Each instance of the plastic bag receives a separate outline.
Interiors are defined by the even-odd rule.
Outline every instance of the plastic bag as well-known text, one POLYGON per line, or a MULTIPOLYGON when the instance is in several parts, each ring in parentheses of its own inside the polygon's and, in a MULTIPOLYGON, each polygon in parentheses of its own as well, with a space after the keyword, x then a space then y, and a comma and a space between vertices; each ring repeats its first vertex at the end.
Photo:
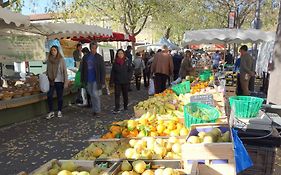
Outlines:
POLYGON ((150 81, 149 84, 148 94, 151 95, 153 95, 155 93, 154 80, 152 79, 148 80, 150 81))
POLYGON ((74 84, 76 88, 77 86, 78 88, 82 86, 81 81, 81 73, 80 69, 76 72, 74 84))
POLYGON ((39 80, 40 90, 43 92, 48 92, 50 87, 49 79, 48 78, 46 74, 40 74, 39 76, 39 80))
POLYGON ((254 165, 248 153, 239 137, 238 138, 237 130, 233 129, 232 130, 233 134, 234 148, 235 157, 236 167, 236 172, 237 174, 246 169, 254 165))

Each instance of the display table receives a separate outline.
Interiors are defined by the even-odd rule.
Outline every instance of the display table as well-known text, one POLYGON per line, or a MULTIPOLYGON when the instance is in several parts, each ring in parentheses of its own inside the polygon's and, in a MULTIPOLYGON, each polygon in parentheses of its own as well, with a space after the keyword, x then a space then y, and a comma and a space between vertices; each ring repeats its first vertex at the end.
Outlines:
MULTIPOLYGON (((10 99, 12 100, 1 100, 0 103, 0 126, 2 126, 34 118, 35 117, 45 114, 48 112, 47 99, 47 94, 45 93, 39 93, 41 94, 30 95, 30 96, 15 98, 10 99)), ((75 97, 78 91, 74 90, 66 89, 64 92, 64 106, 67 106, 75 97)), ((56 93, 54 93, 54 106, 56 110, 57 99, 55 97, 56 93)))

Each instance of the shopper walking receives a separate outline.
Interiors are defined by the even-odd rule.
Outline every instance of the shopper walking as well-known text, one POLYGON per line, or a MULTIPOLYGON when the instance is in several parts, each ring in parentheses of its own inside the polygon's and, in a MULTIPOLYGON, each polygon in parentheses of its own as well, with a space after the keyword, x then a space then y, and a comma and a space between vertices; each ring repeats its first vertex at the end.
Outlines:
POLYGON ((164 44, 163 49, 161 52, 155 54, 153 62, 151 68, 152 73, 154 74, 155 92, 157 94, 163 92, 166 88, 167 81, 169 77, 173 74, 173 69, 174 69, 173 65, 173 61, 168 49, 169 48, 165 45, 164 44))
MULTIPOLYGON (((88 94, 85 86, 86 85, 81 84, 81 88, 79 89, 78 93, 80 92, 79 98, 79 101, 82 101, 82 103, 78 103, 78 106, 84 106, 91 107, 91 102, 89 92, 88 94), (81 99, 82 97, 82 100, 80 100, 81 99)), ((90 49, 89 51, 88 47, 84 47, 82 50, 83 56, 81 60, 81 64, 85 58, 87 58, 90 53, 90 49)), ((80 81, 81 79, 81 71, 82 63, 79 68, 78 72, 80 72, 80 81)))
POLYGON ((86 57, 83 60, 81 68, 81 82, 85 84, 86 86, 87 91, 90 95, 92 104, 93 115, 98 115, 101 111, 101 105, 100 100, 101 90, 105 83, 105 66, 103 57, 99 54, 97 52, 98 45, 97 42, 91 42, 90 45, 90 54, 86 57))
POLYGON ((53 106, 53 95, 55 89, 56 91, 58 103, 58 111, 57 115, 58 117, 62 117, 63 96, 63 91, 68 85, 68 79, 66 65, 62 56, 59 52, 59 50, 57 46, 52 46, 49 53, 47 63, 47 75, 50 83, 50 87, 48 92, 47 94, 47 98, 49 110, 49 115, 48 113, 47 119, 51 119, 55 116, 53 106))
MULTIPOLYGON (((133 62, 134 72, 135 79, 136 85, 136 89, 139 90, 140 90, 141 84, 142 72, 144 72, 145 68, 145 64, 141 57, 141 55, 138 51, 136 54, 136 57, 133 62)), ((145 76, 144 74, 143 76, 145 76)))
POLYGON ((112 87, 114 83, 115 97, 115 107, 113 111, 115 114, 120 112, 120 96, 122 92, 124 106, 124 110, 127 110, 128 108, 128 94, 129 80, 129 76, 131 71, 131 67, 129 63, 129 60, 126 58, 124 50, 120 49, 118 49, 116 54, 114 62, 112 66, 111 74, 110 79, 110 84, 112 87))
POLYGON ((154 51, 150 51, 150 59, 148 61, 146 65, 146 69, 145 67, 148 78, 149 82, 148 80, 148 87, 150 85, 151 71, 151 66, 154 59, 155 52, 154 51))
POLYGON ((181 66, 182 58, 178 53, 176 50, 173 50, 171 53, 173 60, 174 67, 173 76, 173 80, 175 81, 179 76, 179 71, 181 66))
POLYGON ((221 57, 219 51, 217 51, 213 54, 212 59, 213 63, 213 67, 218 68, 220 60, 221 60, 221 57))
MULTIPOLYGON (((126 52, 125 50, 125 55, 128 60, 129 65, 132 66, 133 57, 131 53, 132 49, 132 46, 128 45, 127 48, 126 52)), ((129 74, 129 85, 128 89, 129 87, 129 91, 132 91, 131 86, 131 82, 133 75, 133 68, 129 74)))
MULTIPOLYGON (((148 87, 149 85, 149 77, 145 68, 143 70, 144 87, 148 87)), ((144 63, 144 65, 148 65, 147 64, 150 58, 150 54, 147 52, 143 52, 143 56, 142 56, 144 63)))
POLYGON ((240 65, 240 80, 242 91, 243 91, 243 95, 250 95, 249 88, 249 83, 251 76, 255 76, 255 72, 252 71, 253 63, 253 59, 249 54, 247 51, 248 51, 248 47, 245 45, 241 46, 241 47, 239 51, 240 53, 240 60, 241 58, 240 65))

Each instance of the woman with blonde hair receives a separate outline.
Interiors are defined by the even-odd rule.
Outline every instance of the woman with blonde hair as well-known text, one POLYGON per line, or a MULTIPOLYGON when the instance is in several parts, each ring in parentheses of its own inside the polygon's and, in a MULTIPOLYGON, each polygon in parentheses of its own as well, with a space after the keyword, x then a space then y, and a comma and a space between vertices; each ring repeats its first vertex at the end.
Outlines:
POLYGON ((58 46, 52 46, 49 53, 47 63, 47 76, 49 80, 50 84, 50 86, 49 90, 47 94, 48 105, 49 109, 49 113, 47 117, 45 118, 50 119, 54 117, 53 102, 53 95, 55 89, 56 91, 58 102, 58 112, 57 116, 62 118, 62 114, 63 98, 63 92, 64 88, 66 88, 68 84, 67 71, 65 62, 62 56, 59 51, 58 46))

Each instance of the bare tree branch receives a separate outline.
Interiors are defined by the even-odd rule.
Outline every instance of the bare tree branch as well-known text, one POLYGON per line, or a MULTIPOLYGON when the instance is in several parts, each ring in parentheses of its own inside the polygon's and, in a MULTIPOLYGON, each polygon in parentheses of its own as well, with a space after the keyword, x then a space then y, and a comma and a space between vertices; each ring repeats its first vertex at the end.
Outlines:
POLYGON ((147 21, 148 17, 148 16, 147 14, 141 26, 137 32, 133 34, 135 35, 134 36, 138 35, 142 30, 144 27, 147 21))

